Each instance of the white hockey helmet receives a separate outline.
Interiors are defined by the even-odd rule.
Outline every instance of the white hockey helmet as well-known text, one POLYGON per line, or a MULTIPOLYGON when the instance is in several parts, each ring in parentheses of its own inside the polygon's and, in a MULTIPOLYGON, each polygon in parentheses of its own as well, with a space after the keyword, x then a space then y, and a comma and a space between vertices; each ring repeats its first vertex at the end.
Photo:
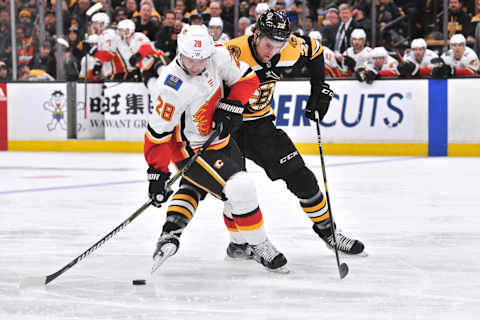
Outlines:
POLYGON ((204 59, 208 58, 212 55, 214 48, 214 43, 213 39, 209 33, 207 28, 203 25, 186 25, 179 34, 177 39, 178 45, 178 49, 179 53, 188 58, 195 59, 204 59))
POLYGON ((132 35, 135 31, 135 24, 132 20, 128 19, 124 19, 119 22, 117 26, 117 30, 122 30, 126 31, 125 34, 127 37, 132 35))
POLYGON ((223 28, 223 22, 221 18, 219 17, 212 17, 209 22, 208 26, 211 27, 219 27, 223 28))
POLYGON ((362 29, 354 29, 351 34, 350 38, 353 39, 366 39, 366 34, 364 30, 362 29))
POLYGON ((103 23, 106 28, 110 23, 110 19, 108 15, 106 13, 102 12, 97 12, 99 13, 95 13, 92 17, 92 22, 103 23))
POLYGON ((312 38, 321 42, 322 40, 322 34, 318 31, 313 30, 315 31, 310 31, 308 35, 312 38))
POLYGON ((422 38, 416 38, 418 39, 414 39, 411 43, 411 49, 424 48, 426 49, 427 48, 427 44, 425 40, 422 38))
POLYGON ((372 58, 386 58, 388 55, 388 53, 384 47, 377 47, 372 50, 371 55, 372 58))
POLYGON ((461 34, 455 34, 451 37, 450 42, 450 46, 452 46, 454 44, 466 44, 466 40, 464 36, 461 34))
POLYGON ((98 44, 99 36, 96 34, 92 34, 88 36, 87 41, 88 43, 93 44, 98 44))

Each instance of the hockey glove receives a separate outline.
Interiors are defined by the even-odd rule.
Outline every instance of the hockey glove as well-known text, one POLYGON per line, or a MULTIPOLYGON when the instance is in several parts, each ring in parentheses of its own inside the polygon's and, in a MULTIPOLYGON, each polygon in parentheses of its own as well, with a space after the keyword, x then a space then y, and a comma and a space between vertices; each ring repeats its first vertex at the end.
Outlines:
POLYGON ((102 70, 102 65, 100 61, 97 61, 94 66, 92 72, 93 76, 96 78, 98 78, 102 76, 101 74, 102 70))
POLYGON ((306 105, 305 116, 311 120, 315 122, 316 118, 315 114, 317 110, 319 114, 319 118, 320 122, 323 119, 329 108, 330 102, 334 95, 334 92, 330 89, 328 84, 324 83, 318 86, 311 86, 311 93, 306 105))
POLYGON ((355 73, 355 78, 360 82, 364 82, 366 79, 366 70, 363 68, 356 70, 355 73))
POLYGON ((455 75, 455 68, 452 68, 450 65, 446 64, 442 58, 435 58, 431 60, 431 62, 433 66, 431 74, 433 78, 440 79, 445 79, 447 78, 455 75))
POLYGON ((414 63, 410 61, 403 61, 405 62, 401 62, 398 66, 398 70, 401 76, 409 75, 414 75, 417 68, 416 67, 415 63, 414 63))
POLYGON ((230 100, 222 98, 217 105, 213 118, 213 129, 220 128, 219 138, 222 139, 226 137, 231 133, 237 130, 241 127, 243 119, 242 115, 244 108, 240 101, 234 100, 230 100))
POLYGON ((377 73, 371 70, 368 70, 366 73, 366 83, 368 84, 372 84, 374 80, 378 79, 381 77, 377 73))
POLYGON ((134 54, 130 57, 129 62, 132 67, 137 67, 138 61, 139 63, 142 58, 142 57, 140 53, 136 53, 134 54))
POLYGON ((356 62, 353 58, 347 55, 346 55, 342 58, 344 58, 344 65, 348 67, 347 68, 353 72, 355 70, 356 62))
POLYGON ((150 79, 154 78, 158 78, 158 69, 161 67, 165 65, 163 60, 161 58, 157 57, 145 57, 142 61, 142 68, 141 68, 143 80, 146 86, 148 87, 148 83, 150 79), (150 67, 145 68, 144 65, 145 59, 153 59, 153 62, 148 64, 150 67))
POLYGON ((147 171, 148 178, 149 184, 149 197, 152 201, 152 205, 156 207, 161 207, 162 203, 166 202, 171 194, 173 193, 173 190, 169 188, 167 189, 165 184, 170 176, 170 173, 164 172, 150 167, 147 171))

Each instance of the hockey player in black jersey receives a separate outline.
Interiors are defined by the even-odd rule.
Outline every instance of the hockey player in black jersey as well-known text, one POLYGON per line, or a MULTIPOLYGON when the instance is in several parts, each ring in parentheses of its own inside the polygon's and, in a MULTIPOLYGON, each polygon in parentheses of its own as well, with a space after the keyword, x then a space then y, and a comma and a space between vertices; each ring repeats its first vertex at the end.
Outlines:
MULTIPOLYGON (((275 84, 284 70, 288 68, 300 68, 306 65, 310 73, 311 93, 304 113, 307 118, 314 120, 317 112, 322 120, 327 112, 333 93, 324 81, 324 67, 323 48, 319 42, 309 37, 301 38, 291 34, 289 19, 284 12, 269 9, 259 17, 254 34, 233 39, 225 44, 235 58, 248 64, 256 73, 260 81, 260 85, 245 107, 243 115, 243 125, 232 135, 246 158, 250 159, 263 168, 271 180, 282 179, 287 187, 298 199, 301 207, 313 224, 313 230, 326 243, 329 248, 333 248, 333 237, 330 226, 329 212, 326 200, 320 189, 315 175, 305 165, 304 161, 291 140, 285 132, 274 125, 275 118, 271 105, 275 84)), ((205 197, 206 192, 183 180, 168 209, 166 226, 178 225, 178 229, 184 229, 194 215, 199 201, 205 197)), ((224 211, 224 221, 229 232, 231 241, 227 249, 227 255, 232 258, 249 258, 246 242, 241 236, 232 214, 226 205, 224 211)), ((345 254, 360 255, 365 251, 362 241, 348 238, 337 230, 337 249, 345 254)))

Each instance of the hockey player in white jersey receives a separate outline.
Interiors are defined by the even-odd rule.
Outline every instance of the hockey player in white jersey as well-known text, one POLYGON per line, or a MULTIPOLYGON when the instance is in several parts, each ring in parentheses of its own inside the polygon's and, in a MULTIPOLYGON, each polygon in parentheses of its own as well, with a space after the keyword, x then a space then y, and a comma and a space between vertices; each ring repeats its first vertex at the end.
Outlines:
MULTIPOLYGON (((80 64, 80 68, 79 79, 85 79, 86 75, 89 81, 101 81, 103 78, 102 70, 102 66, 100 60, 94 57, 87 53, 81 60, 80 64)), ((87 43, 91 46, 95 47, 98 46, 98 34, 93 34, 88 36, 87 43)))
MULTIPOLYGON (((325 76, 329 76, 332 77, 337 78, 342 76, 341 66, 339 64, 335 55, 333 51, 327 47, 323 46, 323 51, 325 66, 325 76)), ((322 41, 322 36, 320 32, 318 31, 311 31, 310 33, 309 31, 309 36, 314 39, 319 41, 320 44, 322 41)))
MULTIPOLYGON (((178 54, 168 66, 161 68, 160 74, 156 75, 157 65, 162 65, 157 57, 153 67, 144 73, 144 80, 156 105, 155 110, 149 121, 145 137, 144 154, 148 164, 149 194, 153 205, 159 206, 168 199, 172 191, 165 188, 165 184, 170 175, 168 166, 171 161, 179 168, 204 144, 213 133, 212 128, 218 128, 222 131, 209 147, 184 174, 184 178, 204 190, 225 201, 225 205, 229 207, 232 218, 249 244, 248 249, 250 256, 270 270, 283 271, 288 260, 268 241, 263 225, 263 218, 259 207, 254 185, 245 171, 238 148, 229 133, 241 125, 243 107, 259 84, 258 78, 249 66, 239 61, 223 46, 215 46, 206 26, 193 25, 184 27, 178 38, 178 54), (223 81, 231 90, 226 98, 223 90, 223 81)), ((177 252, 179 245, 179 236, 187 224, 170 215, 171 220, 166 220, 153 255, 154 263, 153 271, 170 256, 177 252)), ((173 199, 172 203, 181 202, 185 205, 197 206, 196 191, 185 186, 185 191, 178 197, 173 199)))
POLYGON ((223 33, 223 22, 221 18, 219 17, 212 17, 209 22, 208 26, 210 33, 214 40, 215 44, 222 44, 230 40, 229 36, 227 34, 223 33))
POLYGON ((166 63, 163 52, 155 49, 149 38, 144 34, 139 32, 135 32, 135 25, 133 21, 129 19, 124 19, 118 23, 117 30, 120 40, 117 46, 117 51, 126 66, 127 72, 126 80, 136 79, 138 76, 137 71, 146 69, 140 62, 146 57, 159 57, 166 66, 166 63))
POLYGON ((441 56, 441 60, 439 59, 436 66, 432 69, 432 76, 436 78, 445 78, 458 75, 463 76, 472 76, 478 74, 480 65, 478 56, 472 49, 466 46, 466 38, 461 34, 454 34, 450 40, 450 49, 441 56))
POLYGON ((398 70, 400 75, 409 76, 429 76, 433 67, 432 60, 438 58, 438 55, 430 49, 427 49, 427 44, 423 38, 416 38, 411 43, 411 50, 405 53, 403 62, 399 63, 398 70))
POLYGON ((366 32, 362 29, 354 29, 351 34, 351 46, 344 51, 342 56, 343 60, 343 71, 347 76, 351 76, 357 69, 364 67, 366 63, 370 57, 372 50, 370 47, 366 46, 366 32))
POLYGON ((371 84, 375 80, 379 79, 383 77, 394 77, 398 76, 398 61, 389 55, 384 47, 377 47, 371 51, 369 60, 361 67, 356 70, 355 73, 356 78, 361 82, 365 81, 366 83, 371 84))

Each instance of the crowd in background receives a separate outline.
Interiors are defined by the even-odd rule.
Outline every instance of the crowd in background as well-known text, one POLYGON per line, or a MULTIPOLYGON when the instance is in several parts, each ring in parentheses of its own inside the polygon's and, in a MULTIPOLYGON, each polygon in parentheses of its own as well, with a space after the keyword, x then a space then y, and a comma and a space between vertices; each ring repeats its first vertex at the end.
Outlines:
MULTIPOLYGON (((443 0, 376 0, 375 24, 371 20, 372 0, 302 0, 272 0, 268 1, 244 0, 239 3, 239 20, 235 20, 234 10, 235 0, 178 0, 174 1, 156 0, 110 0, 110 19, 112 28, 122 20, 131 19, 135 24, 135 31, 144 33, 158 49, 163 51, 167 60, 172 59, 176 52, 176 38, 184 24, 204 24, 209 27, 216 41, 221 42, 251 32, 257 17, 267 7, 286 11, 291 21, 294 33, 299 36, 311 36, 320 40, 329 51, 324 51, 329 77, 355 77, 361 81, 368 79, 368 67, 363 74, 359 65, 355 66, 349 58, 345 59, 348 48, 352 46, 352 32, 357 29, 365 30, 364 48, 372 45, 371 52, 385 58, 384 63, 390 58, 396 60, 395 71, 389 76, 410 75, 413 67, 405 66, 404 58, 414 51, 413 40, 423 39, 426 46, 438 56, 448 55, 448 45, 443 40, 443 0)), ((12 70, 12 54, 10 0, 0 0, 0 81, 11 79, 12 72, 16 72, 17 80, 30 80, 34 79, 51 80, 56 79, 56 29, 55 0, 45 0, 44 22, 45 26, 45 41, 40 41, 39 12, 39 0, 15 0, 16 23, 15 32, 16 38, 17 70, 12 70)), ((86 51, 84 41, 92 32, 86 11, 96 2, 103 3, 103 11, 107 13, 107 0, 62 0, 64 36, 69 45, 63 53, 66 80, 78 80, 80 73, 80 62, 86 51)), ((448 39, 457 34, 463 35, 465 46, 478 55, 480 49, 476 42, 480 37, 480 12, 480 0, 448 0, 448 39)), ((455 75, 451 69, 442 71, 442 76, 455 75)), ((284 76, 303 76, 300 71, 284 76)), ((458 75, 470 75, 466 73, 457 72, 458 75)), ((478 74, 478 68, 472 74, 478 74)))

